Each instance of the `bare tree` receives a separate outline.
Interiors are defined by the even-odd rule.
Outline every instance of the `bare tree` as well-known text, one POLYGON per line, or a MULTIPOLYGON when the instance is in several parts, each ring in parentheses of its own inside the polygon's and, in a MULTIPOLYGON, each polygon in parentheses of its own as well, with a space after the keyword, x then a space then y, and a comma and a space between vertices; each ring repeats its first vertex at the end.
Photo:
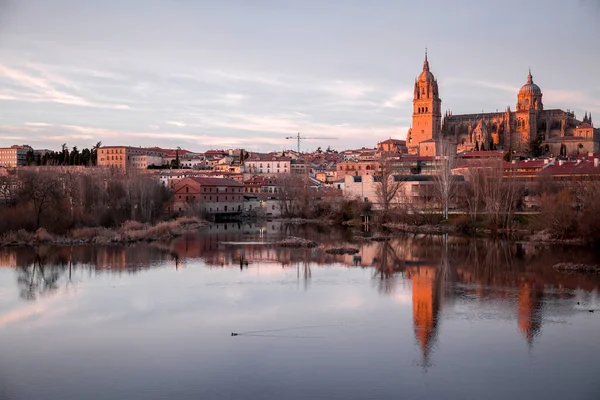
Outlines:
POLYGON ((28 202, 32 205, 34 210, 37 229, 41 226, 41 219, 43 215, 51 209, 51 207, 57 204, 62 195, 60 192, 60 184, 55 174, 30 172, 26 173, 21 176, 21 185, 19 193, 19 197, 21 201, 28 202))
POLYGON ((0 202, 5 205, 6 205, 14 201, 17 184, 15 177, 8 174, 0 176, 0 202))
POLYGON ((278 190, 278 194, 280 205, 280 209, 283 216, 290 217, 295 217, 301 215, 303 212, 301 205, 303 204, 303 195, 307 194, 306 190, 304 190, 304 182, 300 179, 291 174, 282 174, 277 177, 276 182, 278 190))
POLYGON ((479 181, 482 199, 485 206, 489 224, 492 229, 505 228, 510 229, 516 209, 521 201, 523 192, 522 187, 516 180, 516 171, 512 170, 505 173, 502 160, 492 160, 485 163, 481 168, 479 173, 481 174, 479 181))
POLYGON ((381 161, 378 175, 374 176, 375 188, 375 192, 377 199, 381 206, 385 217, 388 213, 391 207, 401 194, 401 189, 404 182, 400 176, 394 175, 395 170, 394 165, 394 158, 386 157, 381 161))
POLYGON ((464 198, 464 202, 467 206, 468 212, 471 218, 471 224, 473 228, 476 226, 477 219, 482 202, 482 194, 483 186, 482 181, 483 177, 482 168, 483 166, 479 163, 468 168, 466 175, 466 181, 462 191, 464 198))
POLYGON ((442 210, 443 218, 448 220, 449 209, 456 196, 458 178, 452 173, 456 165, 456 155, 455 146, 450 142, 443 139, 439 141, 437 148, 438 173, 434 177, 436 192, 442 210))

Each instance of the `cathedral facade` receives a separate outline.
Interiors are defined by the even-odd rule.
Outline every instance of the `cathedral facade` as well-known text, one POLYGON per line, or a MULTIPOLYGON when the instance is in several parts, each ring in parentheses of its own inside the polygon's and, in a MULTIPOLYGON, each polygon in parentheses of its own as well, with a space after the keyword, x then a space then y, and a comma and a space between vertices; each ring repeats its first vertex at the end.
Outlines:
POLYGON ((516 107, 514 111, 508 106, 503 112, 481 113, 456 115, 447 110, 442 118, 441 111, 441 102, 437 81, 430 70, 426 54, 422 72, 415 82, 414 91, 412 124, 407 136, 407 144, 410 154, 425 156, 436 155, 442 140, 452 143, 458 151, 504 150, 519 155, 529 155, 536 151, 538 155, 555 156, 575 156, 600 151, 600 129, 594 128, 591 115, 585 114, 583 120, 578 120, 573 111, 558 109, 544 109, 542 90, 534 81, 530 70, 526 82, 518 92, 516 107))

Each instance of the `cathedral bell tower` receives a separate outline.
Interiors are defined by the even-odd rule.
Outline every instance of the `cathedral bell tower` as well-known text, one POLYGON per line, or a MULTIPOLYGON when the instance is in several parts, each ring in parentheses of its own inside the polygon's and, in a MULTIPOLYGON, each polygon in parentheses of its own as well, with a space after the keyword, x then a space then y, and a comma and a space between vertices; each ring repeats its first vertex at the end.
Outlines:
POLYGON ((408 145, 410 154, 417 154, 419 143, 432 139, 436 140, 440 137, 442 116, 441 113, 441 100, 439 97, 438 85, 434 76, 430 71, 426 50, 423 66, 423 70, 416 80, 414 86, 413 110, 412 119, 412 126, 408 134, 408 145))

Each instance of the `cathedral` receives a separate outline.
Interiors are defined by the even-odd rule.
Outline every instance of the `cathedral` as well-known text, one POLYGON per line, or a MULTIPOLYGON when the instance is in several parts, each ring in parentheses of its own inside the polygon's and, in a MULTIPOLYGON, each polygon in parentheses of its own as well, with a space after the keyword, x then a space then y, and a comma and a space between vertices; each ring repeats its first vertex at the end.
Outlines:
POLYGON ((407 143, 409 154, 424 156, 435 156, 439 151, 439 144, 443 141, 447 141, 455 145, 458 152, 467 151, 499 150, 512 152, 517 155, 530 155, 534 152, 546 156, 575 156, 599 151, 600 143, 600 129, 594 128, 591 114, 585 114, 583 120, 578 120, 573 111, 557 109, 544 109, 542 90, 534 81, 530 70, 526 82, 518 92, 516 107, 513 112, 510 107, 500 112, 454 115, 451 111, 445 111, 443 118, 437 80, 430 70, 426 52, 422 71, 416 80, 414 86, 412 125, 408 132, 407 143))

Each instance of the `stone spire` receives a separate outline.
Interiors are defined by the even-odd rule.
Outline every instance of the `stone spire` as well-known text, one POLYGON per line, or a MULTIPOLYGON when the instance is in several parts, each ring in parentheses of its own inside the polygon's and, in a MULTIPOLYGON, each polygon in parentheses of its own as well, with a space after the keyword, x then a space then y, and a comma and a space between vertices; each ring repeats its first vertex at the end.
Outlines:
POLYGON ((427 48, 425 48, 425 57, 423 66, 423 70, 425 71, 429 71, 429 65, 427 55, 427 48))

